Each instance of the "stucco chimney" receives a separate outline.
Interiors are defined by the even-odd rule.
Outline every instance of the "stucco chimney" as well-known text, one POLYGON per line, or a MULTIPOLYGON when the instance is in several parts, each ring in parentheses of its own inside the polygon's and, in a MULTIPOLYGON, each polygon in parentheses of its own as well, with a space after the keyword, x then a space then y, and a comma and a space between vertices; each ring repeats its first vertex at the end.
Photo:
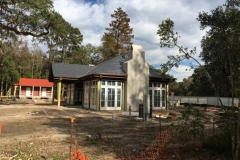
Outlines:
POLYGON ((139 105, 139 104, 143 104, 143 94, 149 93, 148 89, 149 81, 149 65, 145 60, 145 53, 146 52, 142 51, 142 46, 133 44, 132 46, 132 50, 128 53, 128 61, 127 61, 123 64, 123 68, 124 70, 128 75, 126 82, 125 89, 125 99, 126 99, 125 103, 125 107, 127 107, 131 106, 132 111, 138 111, 139 105))

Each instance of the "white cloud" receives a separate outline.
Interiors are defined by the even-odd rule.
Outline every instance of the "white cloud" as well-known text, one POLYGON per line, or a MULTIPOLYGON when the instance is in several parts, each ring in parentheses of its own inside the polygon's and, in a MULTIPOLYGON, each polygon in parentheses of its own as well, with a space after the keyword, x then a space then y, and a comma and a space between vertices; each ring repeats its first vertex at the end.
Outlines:
POLYGON ((177 78, 177 82, 179 82, 183 81, 184 78, 187 78, 192 75, 193 71, 194 70, 189 67, 190 66, 179 65, 179 67, 177 68, 173 67, 175 68, 172 68, 170 72, 169 73, 169 74, 175 76, 173 75, 178 75, 174 77, 177 78))
MULTIPOLYGON (((101 38, 105 30, 109 25, 112 20, 111 15, 119 6, 127 13, 130 20, 130 25, 133 29, 134 38, 133 42, 142 46, 146 54, 146 59, 151 65, 158 66, 162 63, 166 62, 167 58, 167 55, 178 54, 177 48, 168 48, 164 49, 159 47, 159 38, 156 34, 159 25, 164 19, 171 18, 175 24, 175 31, 177 31, 182 38, 179 40, 179 44, 190 49, 196 46, 199 54, 201 50, 200 45, 201 38, 206 33, 200 30, 199 26, 200 26, 199 22, 196 20, 198 13, 204 11, 209 12, 216 7, 225 3, 225 0, 212 1, 206 0, 197 1, 189 0, 136 0, 98 0, 94 1, 90 0, 53 0, 55 9, 57 11, 74 27, 78 27, 83 35, 83 44, 90 43, 94 45, 101 45, 101 38)), ((171 71, 174 77, 178 78, 178 81, 191 75, 193 71, 187 71, 186 73, 184 66, 180 66, 180 67, 171 71)))

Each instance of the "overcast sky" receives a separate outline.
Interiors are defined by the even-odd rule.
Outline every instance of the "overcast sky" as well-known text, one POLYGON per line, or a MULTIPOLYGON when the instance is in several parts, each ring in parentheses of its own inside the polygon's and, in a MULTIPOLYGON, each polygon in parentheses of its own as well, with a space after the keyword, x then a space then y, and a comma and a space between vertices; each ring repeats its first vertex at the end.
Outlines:
MULTIPOLYGON (((200 23, 196 20, 198 13, 203 11, 208 12, 217 7, 225 3, 225 0, 53 0, 55 10, 59 12, 67 22, 71 23, 73 27, 78 27, 83 35, 83 43, 84 45, 89 43, 96 46, 101 45, 101 37, 112 20, 111 15, 119 6, 127 13, 130 20, 130 26, 133 30, 134 37, 132 40, 134 44, 141 45, 145 53, 147 62, 157 68, 159 68, 159 64, 165 63, 167 59, 167 55, 178 54, 177 48, 166 48, 164 49, 159 47, 159 38, 156 34, 159 24, 164 20, 168 18, 172 19, 176 25, 174 29, 181 37, 179 44, 190 49, 196 46, 198 54, 201 52, 200 43, 201 39, 205 35, 205 31, 201 31, 199 27, 200 23)), ((185 70, 189 68, 187 62, 183 62, 179 68, 173 68, 170 72, 178 81, 182 81, 183 78, 186 78, 192 74, 193 70, 185 70)))

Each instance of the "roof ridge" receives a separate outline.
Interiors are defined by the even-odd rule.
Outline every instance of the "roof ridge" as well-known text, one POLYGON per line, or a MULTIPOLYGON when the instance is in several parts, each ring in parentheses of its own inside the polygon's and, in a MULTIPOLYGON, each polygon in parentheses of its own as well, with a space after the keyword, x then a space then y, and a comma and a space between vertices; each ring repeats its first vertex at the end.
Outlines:
POLYGON ((93 68, 84 74, 82 77, 86 76, 87 74, 96 68, 100 68, 100 69, 104 68, 107 64, 110 64, 111 60, 116 59, 118 57, 122 57, 119 55, 117 56, 116 56, 107 60, 100 63, 95 66, 93 67, 95 68, 93 68), (102 64, 105 63, 105 65, 101 67, 98 66, 102 64))
POLYGON ((78 78, 85 77, 83 76, 87 75, 87 73, 88 73, 94 69, 95 69, 97 65, 96 66, 92 66, 94 67, 85 73, 80 77, 78 78))

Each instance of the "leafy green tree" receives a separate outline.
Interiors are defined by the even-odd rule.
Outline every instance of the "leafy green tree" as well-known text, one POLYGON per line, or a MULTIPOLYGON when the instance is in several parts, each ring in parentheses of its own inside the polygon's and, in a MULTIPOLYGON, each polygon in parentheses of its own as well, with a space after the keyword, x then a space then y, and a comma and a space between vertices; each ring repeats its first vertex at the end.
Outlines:
MULTIPOLYGON (((232 97, 232 117, 234 117, 234 100, 233 98, 239 90, 239 70, 238 72, 239 64, 239 30, 240 26, 239 20, 240 16, 238 6, 235 6, 237 1, 229 0, 225 7, 217 7, 216 9, 212 10, 210 14, 205 12, 199 13, 198 19, 201 25, 200 27, 201 29, 210 28, 207 32, 205 37, 203 37, 202 43, 203 51, 201 55, 202 57, 206 55, 203 59, 211 72, 218 72, 212 75, 208 72, 207 68, 198 61, 194 56, 196 52, 196 48, 190 50, 181 46, 177 43, 179 38, 178 33, 174 32, 173 29, 174 24, 172 20, 168 19, 164 21, 159 25, 159 29, 157 33, 160 37, 160 47, 173 47, 175 46, 179 48, 180 54, 176 56, 169 56, 169 61, 165 64, 162 65, 162 71, 165 72, 172 68, 174 66, 178 66, 179 62, 184 59, 191 59, 195 60, 198 64, 200 69, 203 70, 211 86, 214 90, 215 94, 219 99, 222 106, 223 106, 221 101, 219 97, 220 95, 212 77, 216 75, 221 76, 216 78, 216 81, 224 80, 216 85, 225 83, 224 79, 227 78, 231 93, 232 97), (234 2, 231 5, 230 2, 234 2), (222 65, 224 67, 218 67, 222 65)), ((232 153, 233 159, 238 159, 240 143, 239 130, 240 132, 240 123, 238 122, 237 128, 233 122, 230 129, 232 140, 232 153)), ((240 116, 239 114, 238 120, 240 116)))
MULTIPOLYGON (((162 74, 165 74, 166 73, 174 67, 178 67, 181 61, 186 60, 192 59, 193 60, 199 65, 199 68, 201 68, 204 70, 206 77, 206 78, 210 83, 215 92, 215 94, 218 98, 221 104, 222 104, 222 102, 218 93, 215 85, 212 81, 212 77, 211 76, 204 67, 194 56, 196 53, 196 47, 190 50, 188 48, 181 46, 178 44, 178 40, 180 37, 176 31, 175 33, 173 29, 174 25, 174 22, 170 19, 168 19, 159 24, 159 28, 157 32, 160 38, 160 47, 166 47, 170 48, 177 47, 179 50, 179 54, 175 56, 172 55, 168 56, 168 60, 165 64, 161 64, 161 70, 162 74)), ((194 67, 193 65, 192 68, 194 67)))
POLYGON ((80 46, 83 39, 83 37, 79 29, 77 28, 72 27, 71 24, 68 23, 63 21, 63 24, 57 28, 51 31, 51 33, 47 36, 43 37, 43 42, 46 41, 49 48, 49 55, 53 60, 53 61, 62 63, 63 62, 67 62, 67 57, 71 56, 72 52, 76 51, 80 46))
POLYGON ((32 77, 31 74, 31 63, 32 55, 29 49, 27 41, 24 41, 20 39, 21 40, 15 41, 12 40, 12 46, 13 48, 12 55, 18 71, 20 75, 20 77, 23 77, 28 78, 32 77))
MULTIPOLYGON (((67 54, 72 51, 73 48, 80 45, 82 40, 82 36, 78 28, 73 28, 69 23, 65 21, 61 15, 54 10, 52 0, 24 0, 26 1, 18 0, 1 0, 0 5, 0 11, 1 17, 0 24, 1 38, 11 38, 16 36, 14 35, 24 35, 24 36, 28 35, 33 36, 35 40, 39 40, 41 42, 46 42, 50 49, 54 49, 49 53, 51 54, 57 53, 56 56, 59 62, 63 62, 67 54)), ((52 55, 48 56, 52 59, 52 55)))
POLYGON ((31 70, 30 68, 31 76, 29 77, 28 75, 28 78, 47 78, 46 75, 48 71, 47 71, 49 68, 48 59, 46 54, 39 48, 37 44, 34 44, 33 46, 33 50, 31 52, 31 58, 29 62, 30 66, 31 70))
POLYGON ((240 41, 239 36, 240 38, 240 23, 239 25, 240 17, 240 13, 239 9, 235 8, 228 8, 218 7, 209 14, 205 12, 200 13, 198 19, 201 24, 201 29, 205 29, 207 27, 211 27, 209 31, 207 32, 205 37, 203 37, 202 42, 202 51, 200 55, 205 63, 211 71, 213 77, 217 77, 212 79, 215 84, 218 85, 226 86, 224 89, 223 86, 221 90, 227 92, 228 88, 231 88, 231 96, 233 97, 237 95, 237 88, 239 88, 239 76, 238 72, 240 55, 239 53, 240 47, 239 45, 240 41), (221 81, 218 80, 221 78, 221 81))
POLYGON ((5 90, 5 94, 9 89, 13 89, 11 88, 14 83, 18 82, 19 78, 20 77, 19 72, 18 72, 12 57, 10 54, 8 54, 4 56, 1 62, 1 70, 0 68, 1 76, 1 83, 3 83, 5 87, 3 89, 3 93, 5 90))
POLYGON ((41 36, 49 34, 51 28, 57 25, 58 25, 58 19, 56 19, 59 14, 53 10, 53 4, 51 0, 16 0, 1 0, 0 5, 0 15, 1 13, 0 27, 2 36, 10 37, 8 36, 13 33, 19 35, 30 35, 36 37, 41 37, 41 36))
MULTIPOLYGON (((191 77, 192 77, 192 82, 189 87, 189 89, 192 93, 192 96, 214 96, 214 91, 211 87, 210 83, 207 81, 206 80, 206 76, 204 71, 200 68, 196 68, 194 71, 194 72, 191 77)), ((220 92, 220 96, 222 96, 221 94, 220 92)))
POLYGON ((82 45, 72 52, 72 53, 68 59, 68 63, 80 64, 85 65, 92 64, 96 65, 97 64, 101 61, 101 56, 99 54, 100 50, 99 47, 92 46, 91 44, 86 44, 88 45, 82 45))
POLYGON ((61 23, 53 28, 50 33, 49 35, 41 37, 39 40, 41 41, 39 42, 46 42, 47 46, 48 44, 49 51, 48 49, 49 58, 50 62, 60 62, 60 63, 68 61, 65 59, 70 56, 69 55, 79 47, 83 39, 83 37, 79 29, 77 28, 72 27, 68 22, 64 21, 64 20, 59 14, 59 16, 58 18, 61 23))
MULTIPOLYGON (((207 81, 206 80, 206 76, 204 71, 200 68, 195 68, 194 72, 191 77, 192 77, 192 83, 189 88, 192 93, 193 96, 214 96, 214 91, 209 82, 207 81)), ((211 74, 213 78, 213 82, 216 84, 216 88, 219 94, 219 96, 224 97, 231 97, 231 91, 228 89, 231 88, 231 87, 227 78, 226 79, 227 75, 216 75, 216 70, 219 68, 215 67, 213 68, 217 68, 215 70, 208 65, 204 65, 205 69, 211 74), (220 82, 219 80, 219 77, 221 77, 222 77, 220 82), (224 77, 221 76, 226 76, 224 77)), ((220 67, 222 67, 221 65, 220 67)))
POLYGON ((4 96, 9 90, 10 92, 13 88, 13 84, 18 82, 20 75, 19 73, 13 57, 15 50, 14 46, 11 41, 0 41, 0 75, 1 91, 3 94, 4 96))
POLYGON ((105 29, 108 32, 105 32, 101 40, 102 42, 102 53, 104 60, 109 59, 116 56, 117 55, 126 55, 131 48, 131 43, 132 45, 131 39, 135 36, 131 34, 133 30, 132 27, 131 29, 129 24, 130 20, 127 16, 129 16, 121 9, 123 8, 117 8, 111 16, 111 17, 115 19, 109 24, 110 27, 105 29))
POLYGON ((179 83, 175 81, 171 82, 169 84, 169 89, 172 93, 173 91, 175 96, 179 96, 179 83))
MULTIPOLYGON (((202 45, 203 51, 200 56, 201 56, 207 65, 213 67, 217 65, 219 67, 215 67, 215 74, 221 79, 220 84, 227 83, 230 88, 232 100, 232 113, 234 114, 235 109, 234 106, 234 96, 239 95, 240 84, 239 79, 239 62, 240 56, 239 52, 240 48, 239 46, 240 40, 240 12, 239 8, 233 5, 228 5, 224 8, 222 7, 218 7, 209 14, 205 12, 199 14, 198 20, 201 22, 201 28, 203 29, 207 27, 211 27, 202 41, 202 45)), ((233 159, 238 159, 240 144, 239 129, 240 131, 240 123, 239 121, 237 127, 235 127, 235 123, 232 123, 230 130, 232 137, 232 151, 233 159)))

